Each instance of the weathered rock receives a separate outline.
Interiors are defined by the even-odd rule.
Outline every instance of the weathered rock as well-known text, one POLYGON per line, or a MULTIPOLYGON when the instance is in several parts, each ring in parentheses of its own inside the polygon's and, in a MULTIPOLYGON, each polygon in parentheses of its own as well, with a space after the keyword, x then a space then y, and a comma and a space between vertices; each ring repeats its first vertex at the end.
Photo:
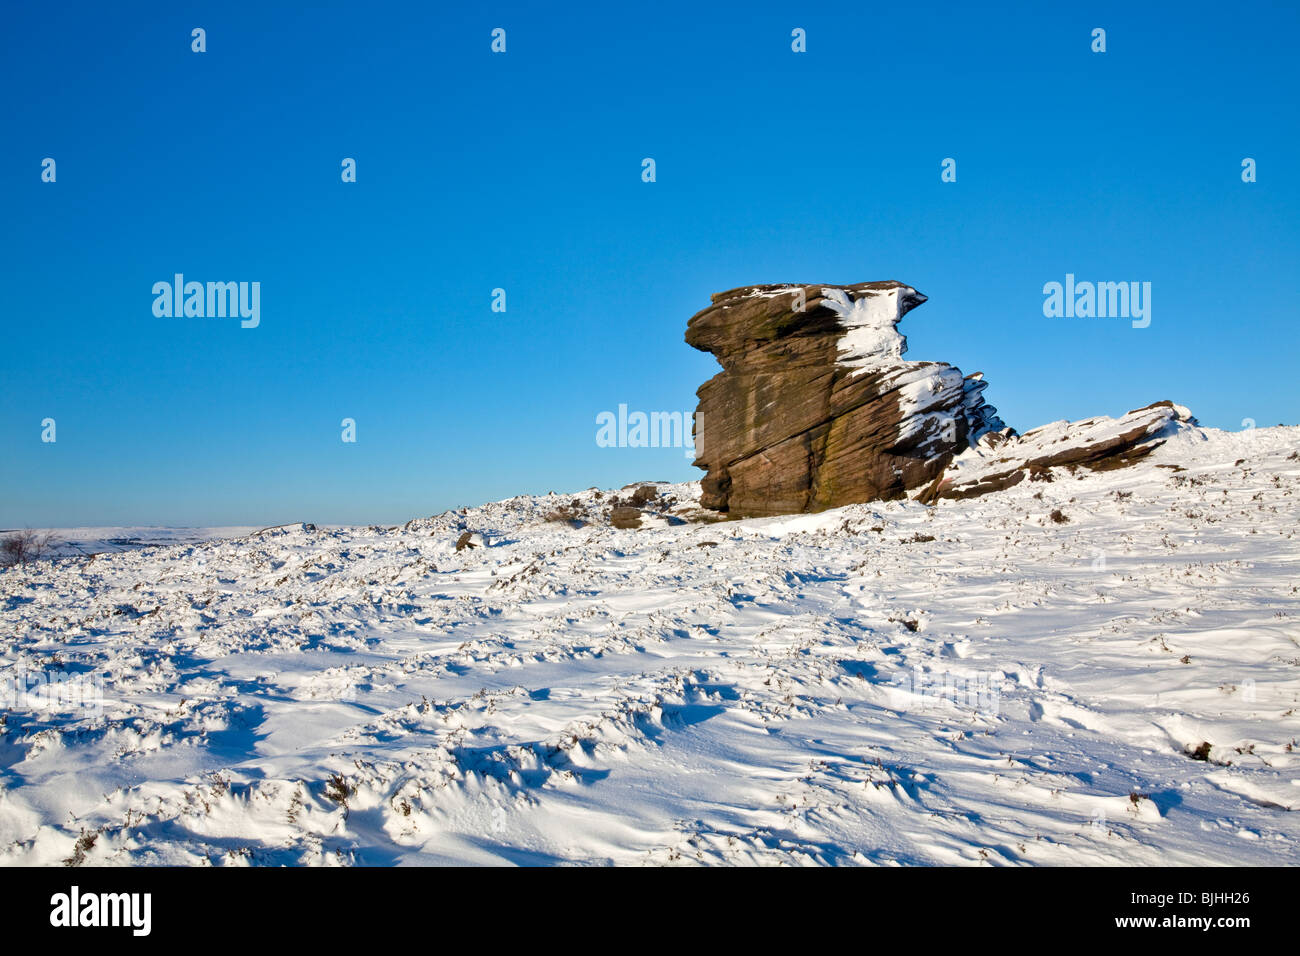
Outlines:
POLYGON ((1048 478, 1055 466, 1121 467, 1148 454, 1169 430, 1195 422, 1187 410, 1166 400, 1120 417, 1052 423, 1021 436, 1003 423, 981 397, 986 385, 980 372, 965 376, 951 364, 905 361, 906 340, 895 328, 903 316, 927 299, 910 286, 892 280, 843 286, 801 285, 747 286, 712 296, 713 304, 689 320, 686 342, 714 355, 724 370, 700 387, 695 422, 696 465, 708 472, 701 482, 703 507, 741 517, 786 514, 916 494, 921 501, 977 495, 1009 487, 1028 477, 1048 478))
POLYGON ((627 506, 615 506, 610 513, 610 523, 612 527, 620 529, 633 529, 640 528, 642 524, 642 511, 639 507, 627 506))
POLYGON ((1084 467, 1095 470, 1107 470, 1132 464, 1160 446, 1171 432, 1181 425, 1197 425, 1189 410, 1166 400, 1132 411, 1118 418, 1098 417, 1075 422, 1059 421, 1042 426, 1020 436, 996 432, 986 433, 974 446, 952 461, 916 498, 926 504, 942 498, 968 498, 1013 486, 1026 478, 1046 477, 1048 468, 1065 466, 1084 467))
POLYGON ((967 376, 946 363, 903 361, 907 341, 894 329, 901 317, 926 299, 910 286, 891 281, 841 286, 749 286, 712 296, 713 304, 689 320, 686 342, 715 355, 724 370, 700 388, 695 425, 696 465, 708 471, 702 482, 702 504, 735 515, 769 515, 819 510, 855 502, 903 497, 909 489, 930 485, 955 455, 985 433, 1006 429, 981 396, 986 384, 979 373, 967 376))
POLYGON ((459 537, 456 543, 455 550, 459 552, 465 549, 472 549, 478 547, 484 547, 486 543, 482 535, 479 533, 466 530, 459 537))
POLYGON ((630 500, 632 505, 639 508, 656 499, 659 495, 658 490, 652 485, 641 485, 635 491, 630 500))

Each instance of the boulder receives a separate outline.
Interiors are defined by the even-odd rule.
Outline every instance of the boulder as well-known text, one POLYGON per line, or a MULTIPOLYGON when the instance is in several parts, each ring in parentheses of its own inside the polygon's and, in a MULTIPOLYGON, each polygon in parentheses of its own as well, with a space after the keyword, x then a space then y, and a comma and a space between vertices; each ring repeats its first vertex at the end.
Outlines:
POLYGON ((632 506, 616 506, 611 509, 610 516, 610 523, 612 527, 619 529, 635 529, 642 527, 642 517, 643 513, 640 508, 632 506))
POLYGON ((889 281, 847 285, 751 285, 712 296, 712 305, 689 320, 686 343, 715 355, 723 370, 699 389, 695 426, 696 465, 708 472, 702 480, 702 505, 737 516, 761 516, 820 510, 849 503, 903 497, 911 489, 930 485, 954 456, 984 434, 1007 429, 981 397, 986 385, 979 373, 966 376, 950 364, 905 361, 906 339, 895 329, 901 318, 927 298, 903 282, 889 281))

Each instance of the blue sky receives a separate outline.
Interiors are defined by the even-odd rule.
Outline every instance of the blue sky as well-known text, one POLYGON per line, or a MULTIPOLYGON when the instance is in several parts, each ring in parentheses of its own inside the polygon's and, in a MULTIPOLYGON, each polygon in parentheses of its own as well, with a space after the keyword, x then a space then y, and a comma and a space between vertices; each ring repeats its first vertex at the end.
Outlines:
POLYGON ((904 280, 930 297, 902 323, 912 357, 986 372, 989 399, 1019 429, 1175 399, 1212 427, 1296 423, 1300 256, 1296 45, 1300 18, 1293 4, 1033 4, 970 9, 858 4, 604 5, 556 11, 555 5, 310 4, 17 5, 0 41, 5 147, 0 154, 3 347, 0 351, 0 527, 129 524, 389 523, 514 494, 700 476, 680 450, 597 448, 595 415, 618 408, 689 411, 717 363, 683 344, 685 323, 717 291, 751 283, 904 280), (261 282, 261 326, 242 330, 237 319, 155 318, 151 286, 180 271, 189 279, 261 282), (1080 279, 1152 282, 1152 321, 1044 318, 1042 286, 1070 272, 1080 279), (357 159, 358 182, 340 182, 342 158, 357 159), (490 52, 492 28, 507 29, 507 53, 490 52), (191 28, 207 30, 207 53, 191 53, 191 28), (944 157, 957 159, 957 183, 939 181, 944 157), (792 28, 806 29, 808 53, 790 51, 792 28), (1258 182, 1241 182, 1242 158, 1257 160, 1258 182), (356 419, 357 443, 340 441, 342 418, 356 419), (1107 52, 1090 51, 1093 28, 1107 29, 1107 52), (42 158, 57 160, 57 182, 41 182, 42 158), (657 182, 641 182, 642 158, 656 159, 657 182), (41 420, 57 420, 57 442, 41 442, 41 420), (490 310, 495 287, 507 289, 507 312, 490 310))

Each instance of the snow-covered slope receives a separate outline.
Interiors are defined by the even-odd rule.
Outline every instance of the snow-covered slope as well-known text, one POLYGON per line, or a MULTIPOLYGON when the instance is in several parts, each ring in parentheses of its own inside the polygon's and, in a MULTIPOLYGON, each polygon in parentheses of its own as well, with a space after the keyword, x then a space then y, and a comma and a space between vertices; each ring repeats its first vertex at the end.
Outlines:
MULTIPOLYGON (((0 685, 9 693, 0 727, 0 862, 45 864, 506 862, 884 864, 1300 863, 1300 577, 1297 565, 1300 427, 1234 434, 1186 428, 1141 463, 1111 472, 1064 472, 974 500, 856 505, 815 515, 622 529, 545 521, 559 504, 599 507, 594 493, 506 501, 388 529, 277 529, 243 537, 43 563, 0 572, 0 685), (64 685, 35 678, 63 673, 94 691, 79 710, 64 685), (486 547, 455 549, 463 530, 481 532, 486 547)), ((687 516, 697 485, 668 487, 687 516)))

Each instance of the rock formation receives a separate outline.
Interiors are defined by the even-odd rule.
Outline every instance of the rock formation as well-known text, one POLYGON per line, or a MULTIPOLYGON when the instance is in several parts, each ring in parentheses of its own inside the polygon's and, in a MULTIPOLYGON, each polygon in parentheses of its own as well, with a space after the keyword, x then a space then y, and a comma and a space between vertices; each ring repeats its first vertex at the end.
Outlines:
POLYGON ((981 373, 966 375, 946 363, 903 360, 907 340, 895 329, 899 320, 927 298, 906 284, 890 281, 848 285, 767 285, 743 287, 712 296, 712 305, 690 319, 685 342, 715 356, 724 370, 699 388, 695 427, 696 465, 708 471, 701 483, 703 506, 742 517, 814 511, 864 501, 901 498, 916 490, 926 500, 975 494, 1016 483, 1032 467, 1122 461, 1142 452, 1173 421, 1190 419, 1185 410, 1166 402, 1118 419, 1093 419, 1074 426, 1046 426, 1021 438, 1001 421, 981 396, 986 386, 981 373))
POLYGON ((926 504, 942 498, 968 498, 1014 486, 1026 478, 1050 477, 1048 470, 1054 467, 1084 467, 1100 471, 1126 466, 1144 457, 1163 443, 1167 435, 1181 424, 1196 425, 1188 409, 1164 400, 1114 419, 1105 416, 1073 422, 1060 421, 1041 426, 1020 436, 1011 431, 985 433, 971 449, 951 460, 940 475, 916 497, 926 504))

